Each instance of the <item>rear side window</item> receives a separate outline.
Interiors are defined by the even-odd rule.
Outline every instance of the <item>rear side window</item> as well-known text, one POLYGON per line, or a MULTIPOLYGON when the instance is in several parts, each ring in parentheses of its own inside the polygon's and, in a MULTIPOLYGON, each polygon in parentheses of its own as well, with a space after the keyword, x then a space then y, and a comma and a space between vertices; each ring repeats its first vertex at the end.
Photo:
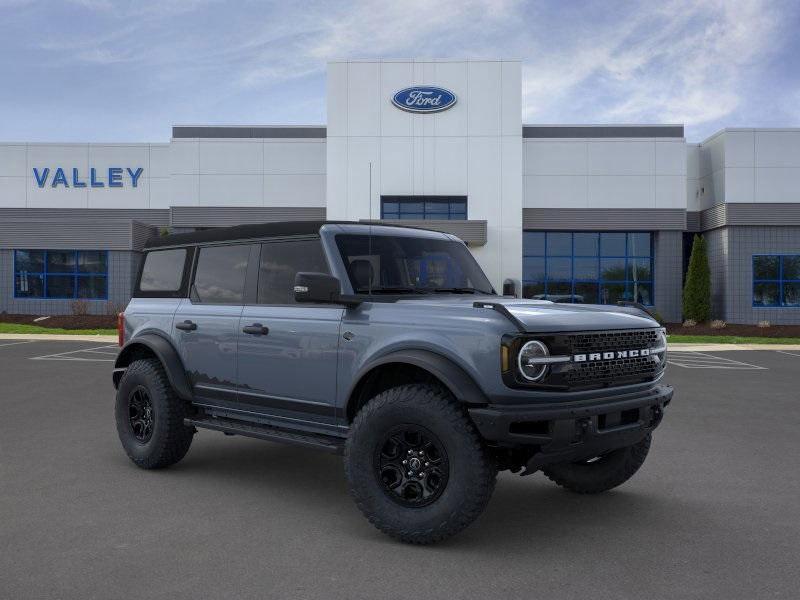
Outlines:
POLYGON ((185 248, 168 250, 150 251, 145 255, 139 287, 141 292, 166 292, 175 293, 181 289, 187 252, 185 248))
POLYGON ((213 304, 243 304, 244 287, 250 249, 250 245, 231 245, 231 246, 200 247, 195 274, 192 298, 198 302, 213 304))
POLYGON ((294 240, 268 243, 262 244, 258 288, 258 304, 294 304, 294 285, 295 277, 298 272, 310 272, 329 273, 329 268, 319 239, 311 240, 294 240))

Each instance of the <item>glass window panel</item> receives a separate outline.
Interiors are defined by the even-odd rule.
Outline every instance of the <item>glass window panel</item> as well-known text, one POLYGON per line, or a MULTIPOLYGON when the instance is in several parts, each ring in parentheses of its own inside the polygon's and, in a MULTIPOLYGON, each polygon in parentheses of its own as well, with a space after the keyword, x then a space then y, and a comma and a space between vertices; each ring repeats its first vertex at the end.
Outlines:
POLYGON ((15 296, 26 298, 40 298, 44 297, 44 275, 40 274, 31 274, 26 271, 16 273, 15 279, 15 296))
POLYGON ((392 219, 397 220, 399 219, 399 213, 393 212, 388 213, 384 212, 382 218, 392 220, 392 219))
POLYGON ((258 296, 258 302, 262 304, 294 304, 294 283, 297 272, 304 272, 329 273, 329 268, 321 244, 320 240, 296 240, 283 242, 262 244, 258 296))
POLYGON ((785 280, 800 280, 800 255, 796 255, 792 256, 782 256, 782 278, 785 280))
POLYGON ((633 301, 638 302, 644 305, 653 305, 653 300, 652 283, 628 282, 628 295, 633 301))
POLYGON ((425 218, 423 213, 400 213, 400 220, 422 220, 425 218))
POLYGON ((597 257, 592 258, 584 257, 576 258, 574 260, 574 278, 577 280, 582 280, 597 281, 598 279, 599 262, 597 257))
POLYGON ((777 280, 779 277, 779 257, 775 256, 753 256, 753 279, 758 280, 777 280))
POLYGON ((46 294, 47 298, 73 298, 75 295, 75 277, 71 275, 47 275, 47 281, 46 294))
POLYGON ((573 301, 572 288, 571 282, 560 282, 548 281, 547 284, 546 295, 545 299, 555 302, 565 302, 569 303, 573 301))
POLYGON ((545 286, 544 282, 525 282, 523 286, 523 297, 526 298, 538 299, 542 299, 545 292, 545 286))
POLYGON ((636 233, 628 233, 628 246, 627 251, 629 256, 649 257, 651 254, 651 234, 647 232, 638 232, 636 233))
POLYGON ((601 270, 600 275, 602 280, 607 281, 612 281, 625 280, 625 258, 601 258, 601 270))
POLYGON ((107 253, 104 251, 78 251, 78 271, 85 273, 107 273, 107 253))
POLYGON ((757 306, 777 306, 779 299, 779 289, 780 285, 777 283, 755 283, 753 290, 753 304, 757 306))
POLYGON ((250 249, 249 245, 233 245, 229 246, 206 247, 200 249, 194 282, 194 290, 197 298, 203 303, 216 304, 242 304, 244 284, 250 249))
POLYGON ((400 205, 400 212, 403 213, 407 212, 422 213, 424 212, 424 202, 402 202, 400 205))
POLYGON ((626 233, 602 233, 600 236, 600 248, 601 256, 610 257, 608 256, 614 257, 625 256, 626 252, 626 233))
POLYGON ((572 256, 572 233, 549 232, 547 235, 547 256, 572 256))
POLYGON ((15 267, 17 271, 21 271, 44 272, 44 251, 28 250, 17 250, 15 253, 15 267))
POLYGON ((450 211, 453 213, 457 213, 461 214, 466 212, 466 201, 458 201, 456 202, 450 202, 450 211))
POLYGON ((575 296, 574 301, 577 303, 590 303, 594 304, 598 303, 598 295, 599 287, 598 283, 582 282, 575 281, 575 296))
POLYGON ((179 291, 182 282, 186 253, 186 249, 174 249, 170 250, 153 251, 146 253, 139 289, 143 291, 179 291))
POLYGON ((523 233, 523 255, 528 256, 545 256, 545 233, 537 231, 527 231, 523 233))
POLYGON ((71 273, 75 271, 75 251, 48 250, 47 253, 47 269, 48 273, 71 273))
POLYGON ((78 298, 93 299, 102 299, 106 298, 106 276, 89 275, 78 276, 78 285, 77 294, 78 298))
POLYGON ((548 280, 567 280, 572 278, 572 258, 547 258, 547 276, 548 280))
POLYGON ((788 282, 783 284, 782 303, 785 306, 800 306, 800 282, 788 282))
POLYGON ((449 203, 446 201, 425 201, 425 212, 442 213, 442 212, 447 213, 449 210, 449 203))
POLYGON ((574 233, 574 248, 575 256, 597 256, 599 252, 599 233, 574 233))
POLYGON ((540 257, 523 257, 523 279, 527 281, 537 281, 545 279, 545 259, 540 257))
POLYGON ((634 281, 652 281, 651 263, 651 259, 647 258, 628 258, 628 272, 627 279, 634 281))
POLYGON ((627 299, 625 292, 625 283, 620 283, 618 284, 605 284, 601 285, 600 296, 600 303, 605 304, 614 304, 618 301, 627 299))
POLYGON ((382 209, 384 213, 390 212, 395 213, 399 212, 399 203, 395 202, 382 202, 382 209))

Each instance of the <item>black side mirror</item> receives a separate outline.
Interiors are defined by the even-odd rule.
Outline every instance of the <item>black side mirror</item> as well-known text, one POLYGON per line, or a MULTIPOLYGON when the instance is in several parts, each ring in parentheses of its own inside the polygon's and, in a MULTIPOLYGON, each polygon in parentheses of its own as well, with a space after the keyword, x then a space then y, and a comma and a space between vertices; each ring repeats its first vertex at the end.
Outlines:
POLYGON ((341 291, 340 283, 339 279, 329 274, 313 272, 298 272, 295 277, 294 290, 295 301, 299 303, 339 303, 341 291))

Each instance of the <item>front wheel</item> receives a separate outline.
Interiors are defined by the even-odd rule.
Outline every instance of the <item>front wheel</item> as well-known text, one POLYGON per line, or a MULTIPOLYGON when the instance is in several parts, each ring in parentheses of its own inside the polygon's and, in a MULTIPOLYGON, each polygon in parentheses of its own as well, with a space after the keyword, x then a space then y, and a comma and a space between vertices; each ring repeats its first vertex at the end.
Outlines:
POLYGON ((651 433, 637 443, 630 446, 614 450, 606 454, 577 462, 555 464, 542 468, 543 473, 551 480, 557 484, 573 492, 584 494, 593 494, 603 492, 618 486, 630 479, 640 468, 647 456, 651 443, 651 433))
POLYGON ((471 524, 484 510, 495 487, 496 468, 464 410, 445 389, 427 384, 397 386, 372 398, 355 418, 345 449, 345 468, 350 490, 359 508, 374 526, 396 539, 414 544, 429 544, 452 536, 471 524))

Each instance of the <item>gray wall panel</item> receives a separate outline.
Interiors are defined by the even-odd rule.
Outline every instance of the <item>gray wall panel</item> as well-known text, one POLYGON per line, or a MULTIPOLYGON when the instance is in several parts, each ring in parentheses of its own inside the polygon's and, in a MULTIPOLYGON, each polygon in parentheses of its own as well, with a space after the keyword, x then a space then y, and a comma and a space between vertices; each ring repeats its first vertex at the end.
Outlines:
POLYGON ((115 209, 55 208, 0 208, 0 222, 7 220, 34 220, 38 221, 51 220, 84 220, 88 221, 111 220, 117 221, 131 219, 158 226, 165 226, 169 224, 169 209, 115 209))
POLYGON ((455 235, 470 246, 481 246, 487 244, 487 221, 483 220, 390 220, 389 219, 376 221, 362 220, 362 222, 371 222, 389 225, 397 225, 443 232, 455 235))
POLYGON ((682 231, 686 229, 686 211, 682 209, 567 209, 523 208, 523 229, 530 230, 638 230, 673 230, 682 231))
POLYGON ((263 127, 243 126, 173 126, 172 131, 172 138, 252 138, 315 139, 326 138, 326 126, 320 126, 267 126, 263 127))
POLYGON ((218 227, 244 224, 289 221, 325 220, 326 212, 325 207, 214 207, 185 206, 171 208, 171 227, 218 227))
POLYGON ((655 255, 654 260, 654 307, 666 322, 680 322, 682 318, 682 275, 683 253, 682 245, 683 235, 681 231, 659 231, 655 233, 654 246, 655 255))
POLYGON ((546 125, 523 125, 523 138, 654 138, 684 138, 684 125, 628 125, 578 126, 546 125))
POLYGON ((2 220, 0 224, 0 248, 13 249, 85 249, 130 250, 132 246, 132 221, 41 220, 2 220))
POLYGON ((686 229, 690 232, 697 232, 701 231, 701 211, 687 211, 687 224, 686 229))

